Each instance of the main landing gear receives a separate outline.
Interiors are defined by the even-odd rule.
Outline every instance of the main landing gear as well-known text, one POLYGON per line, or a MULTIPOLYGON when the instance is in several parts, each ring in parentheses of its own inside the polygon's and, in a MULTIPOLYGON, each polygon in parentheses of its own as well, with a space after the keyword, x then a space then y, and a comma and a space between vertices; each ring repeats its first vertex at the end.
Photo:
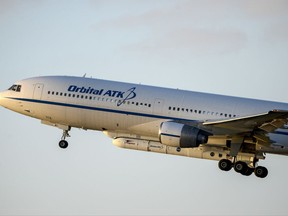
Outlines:
POLYGON ((219 161, 218 166, 222 171, 229 171, 234 167, 235 172, 239 173, 245 176, 250 176, 254 171, 255 176, 259 177, 260 178, 265 178, 268 174, 268 169, 262 166, 259 166, 255 168, 252 168, 248 166, 246 162, 242 161, 238 161, 234 163, 227 159, 223 159, 219 161))
POLYGON ((65 130, 64 128, 63 133, 61 140, 59 142, 59 147, 63 149, 66 149, 68 147, 68 143, 65 139, 67 138, 65 137, 70 137, 69 133, 70 129, 70 128, 67 130, 65 130))

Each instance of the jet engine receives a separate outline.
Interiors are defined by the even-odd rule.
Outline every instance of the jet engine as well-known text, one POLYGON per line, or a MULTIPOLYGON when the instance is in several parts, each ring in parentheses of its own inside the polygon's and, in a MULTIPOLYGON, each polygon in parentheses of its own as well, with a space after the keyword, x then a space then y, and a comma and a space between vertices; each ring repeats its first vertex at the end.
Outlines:
POLYGON ((196 127, 191 126, 175 122, 164 122, 160 125, 159 134, 159 138, 161 143, 168 146, 178 147, 185 148, 193 148, 197 147, 201 144, 204 144, 208 142, 208 138, 209 134, 206 132, 196 127))

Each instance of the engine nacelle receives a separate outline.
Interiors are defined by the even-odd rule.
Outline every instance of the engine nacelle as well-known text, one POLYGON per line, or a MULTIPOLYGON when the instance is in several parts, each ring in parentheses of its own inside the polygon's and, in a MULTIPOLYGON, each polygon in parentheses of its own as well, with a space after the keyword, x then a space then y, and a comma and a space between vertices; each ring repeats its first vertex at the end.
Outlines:
POLYGON ((205 144, 208 142, 208 138, 209 134, 206 132, 196 127, 174 122, 164 122, 160 125, 159 136, 160 142, 165 145, 169 146, 185 148, 193 148, 197 147, 201 144, 205 144))

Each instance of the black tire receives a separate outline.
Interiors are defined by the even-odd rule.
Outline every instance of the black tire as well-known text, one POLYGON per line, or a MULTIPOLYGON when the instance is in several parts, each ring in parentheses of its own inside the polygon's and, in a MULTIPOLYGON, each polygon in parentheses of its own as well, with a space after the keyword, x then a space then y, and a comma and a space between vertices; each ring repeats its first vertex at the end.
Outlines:
POLYGON ((230 160, 226 159, 223 159, 219 161, 218 164, 219 169, 223 171, 230 171, 232 167, 232 162, 230 160))
POLYGON ((234 169, 235 171, 244 175, 246 172, 248 168, 248 166, 245 162, 241 161, 237 161, 234 166, 234 169))
POLYGON ((268 174, 268 172, 267 168, 260 166, 259 166, 255 169, 254 173, 257 177, 261 178, 265 178, 268 174))
POLYGON ((61 140, 59 143, 59 147, 63 149, 66 149, 68 146, 68 142, 65 140, 61 140))
POLYGON ((252 168, 248 167, 246 171, 243 175, 245 176, 249 176, 254 172, 254 168, 252 168))

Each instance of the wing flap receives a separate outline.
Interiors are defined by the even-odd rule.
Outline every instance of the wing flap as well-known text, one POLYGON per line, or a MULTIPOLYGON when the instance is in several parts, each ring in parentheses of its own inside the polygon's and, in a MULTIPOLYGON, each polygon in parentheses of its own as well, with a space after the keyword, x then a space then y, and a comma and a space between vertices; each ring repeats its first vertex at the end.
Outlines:
POLYGON ((267 132, 272 132, 279 128, 283 127, 286 124, 287 120, 286 121, 286 122, 282 119, 276 119, 271 122, 266 123, 262 124, 259 128, 267 132))

